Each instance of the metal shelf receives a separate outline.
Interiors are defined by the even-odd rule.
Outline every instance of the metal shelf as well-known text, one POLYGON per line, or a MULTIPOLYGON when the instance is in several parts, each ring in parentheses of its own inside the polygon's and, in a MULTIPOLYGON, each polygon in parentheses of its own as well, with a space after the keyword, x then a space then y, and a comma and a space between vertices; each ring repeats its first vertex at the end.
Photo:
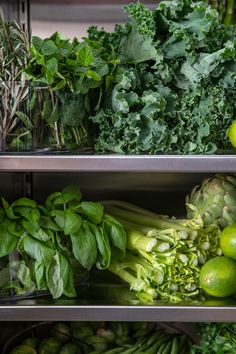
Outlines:
POLYGON ((2 155, 0 158, 0 171, 10 171, 15 172, 19 171, 26 172, 31 172, 35 171, 40 172, 58 171, 79 172, 154 172, 236 172, 236 155, 218 155, 204 156, 200 155, 186 156, 163 155, 159 156, 140 155, 134 156, 105 155, 31 155, 2 155))
POLYGON ((236 314, 236 307, 227 306, 217 307, 193 306, 136 306, 92 305, 65 305, 61 306, 41 305, 30 305, 30 303, 34 303, 34 301, 25 301, 20 305, 10 305, 0 306, 0 317, 1 321, 76 321, 135 321, 172 322, 235 322, 236 314))

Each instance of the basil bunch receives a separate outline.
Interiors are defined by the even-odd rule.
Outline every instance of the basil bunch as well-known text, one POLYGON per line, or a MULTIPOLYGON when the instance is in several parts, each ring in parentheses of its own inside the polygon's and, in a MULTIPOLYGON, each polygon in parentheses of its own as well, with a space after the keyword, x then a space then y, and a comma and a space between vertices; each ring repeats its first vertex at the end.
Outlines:
POLYGON ((54 299, 64 295, 71 298, 76 296, 75 286, 78 276, 84 269, 89 270, 95 265, 101 270, 109 267, 113 258, 116 260, 121 258, 125 255, 126 243, 126 234, 123 226, 110 216, 104 213, 103 206, 98 203, 81 201, 81 194, 78 186, 69 186, 61 192, 52 193, 47 199, 44 205, 39 205, 33 200, 26 198, 21 198, 10 205, 3 197, 0 213, 0 257, 5 257, 17 249, 21 255, 20 266, 17 272, 17 277, 23 287, 22 291, 30 289, 39 290, 49 290, 54 299))

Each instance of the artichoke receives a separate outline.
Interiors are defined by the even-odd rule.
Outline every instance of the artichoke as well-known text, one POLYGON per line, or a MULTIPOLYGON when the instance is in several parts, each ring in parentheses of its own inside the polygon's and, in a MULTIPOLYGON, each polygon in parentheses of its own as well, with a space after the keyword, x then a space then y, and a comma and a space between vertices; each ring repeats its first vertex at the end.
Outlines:
POLYGON ((217 175, 212 178, 208 178, 203 180, 202 184, 194 187, 190 194, 186 197, 187 209, 187 214, 188 218, 194 218, 194 212, 188 204, 195 206, 200 214, 202 218, 204 225, 218 224, 221 229, 225 228, 229 224, 236 222, 236 175, 217 175))

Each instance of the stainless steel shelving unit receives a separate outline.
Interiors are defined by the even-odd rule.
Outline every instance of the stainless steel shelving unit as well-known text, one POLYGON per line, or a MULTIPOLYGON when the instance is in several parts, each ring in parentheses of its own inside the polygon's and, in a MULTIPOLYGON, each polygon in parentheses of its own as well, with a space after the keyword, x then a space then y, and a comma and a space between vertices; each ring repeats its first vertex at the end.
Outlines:
MULTIPOLYGON (((158 301, 155 306, 124 306, 119 306, 112 304, 95 304, 95 302, 82 302, 75 300, 62 300, 54 302, 49 299, 29 299, 16 302, 0 303, 0 321, 42 321, 46 320, 57 321, 64 320, 71 321, 75 320, 102 321, 126 321, 201 322, 207 321, 236 322, 236 302, 230 303, 218 302, 209 304, 187 304, 167 305, 158 301)), ((80 173, 84 172, 95 173, 101 172, 154 173, 167 173, 172 175, 181 173, 186 174, 213 173, 220 172, 224 173, 231 172, 236 172, 236 155, 194 156, 127 156, 109 155, 105 156, 91 155, 51 155, 47 154, 15 155, 8 154, 0 156, 0 174, 5 174, 8 179, 8 172, 17 173, 28 175, 39 172, 73 172, 80 173)), ((29 6, 30 0, 2 0, 2 4, 8 11, 8 18, 18 17, 27 30, 29 26, 29 6)))

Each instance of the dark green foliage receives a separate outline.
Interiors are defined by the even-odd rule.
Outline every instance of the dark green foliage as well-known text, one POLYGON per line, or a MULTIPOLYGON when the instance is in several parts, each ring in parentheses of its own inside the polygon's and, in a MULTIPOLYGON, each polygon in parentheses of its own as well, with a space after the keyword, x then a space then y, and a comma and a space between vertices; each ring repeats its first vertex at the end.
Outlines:
MULTIPOLYGON (((6 287, 13 287, 18 294, 26 291, 49 290, 54 299, 64 295, 71 298, 76 296, 75 286, 78 282, 80 275, 84 273, 83 269, 89 270, 96 265, 100 270, 110 267, 112 252, 119 254, 119 260, 124 256, 126 248, 126 234, 122 225, 108 215, 104 214, 103 206, 98 203, 81 201, 81 194, 78 186, 72 185, 59 192, 52 193, 47 199, 44 205, 40 206, 33 200, 26 198, 21 198, 10 205, 2 197, 2 212, 0 246, 1 246, 0 257, 4 257, 17 250, 20 252, 20 260, 14 264, 15 276, 19 283, 17 288, 10 282, 6 287)), ((7 278, 6 283, 11 280, 7 278)))
POLYGON ((201 337, 199 346, 194 346, 191 353, 196 354, 228 354, 236 352, 236 323, 207 323, 200 325, 200 331, 201 337))
POLYGON ((122 37, 118 51, 118 56, 121 60, 121 64, 116 71, 115 80, 111 95, 107 98, 103 107, 97 114, 91 117, 92 121, 99 126, 99 134, 95 148, 100 152, 110 151, 119 153, 132 154, 144 153, 209 154, 219 151, 230 149, 230 144, 226 135, 226 131, 235 117, 236 107, 235 74, 236 70, 235 41, 235 32, 233 28, 221 25, 216 11, 203 2, 175 0, 161 2, 156 9, 152 12, 139 3, 127 7, 132 19, 131 23, 126 25, 127 32, 122 37))

